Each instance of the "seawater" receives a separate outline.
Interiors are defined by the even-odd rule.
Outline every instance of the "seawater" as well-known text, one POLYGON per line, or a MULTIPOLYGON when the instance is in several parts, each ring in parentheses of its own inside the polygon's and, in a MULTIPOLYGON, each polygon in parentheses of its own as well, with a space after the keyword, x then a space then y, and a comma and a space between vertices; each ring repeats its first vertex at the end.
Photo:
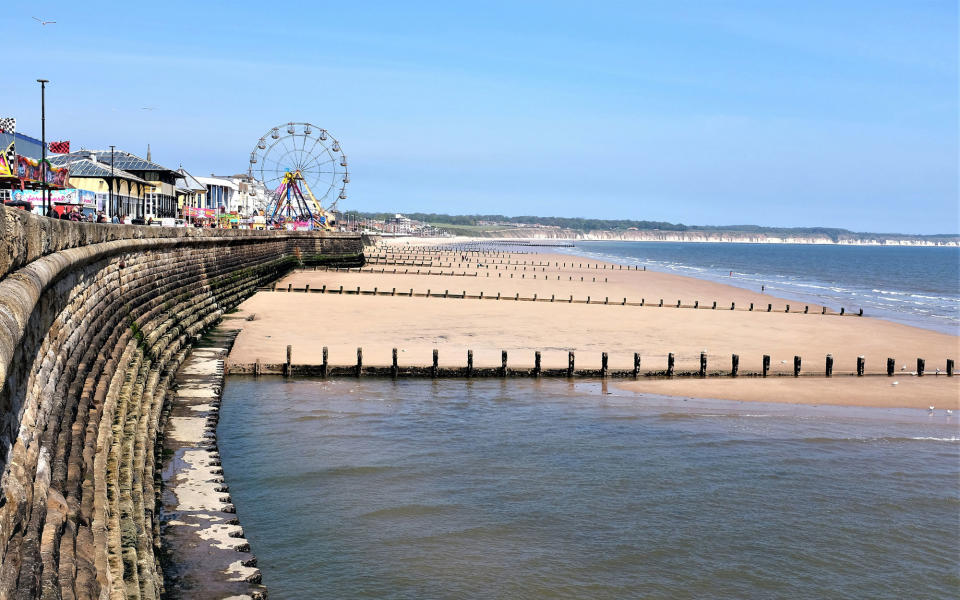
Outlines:
POLYGON ((259 380, 231 377, 226 384, 218 433, 224 469, 241 520, 273 598, 572 598, 955 598, 960 587, 960 497, 960 434, 955 417, 939 411, 868 409, 684 400, 631 394, 598 382, 458 380, 259 380))
MULTIPOLYGON (((559 248, 555 250, 627 265, 644 265, 651 269, 710 280, 758 291, 764 286, 768 293, 801 301, 826 305, 837 311, 842 307, 855 311, 862 307, 867 315, 958 335, 960 331, 960 247, 906 247, 782 244, 578 241, 573 248, 559 248)), ((515 249, 530 251, 526 246, 515 249)))

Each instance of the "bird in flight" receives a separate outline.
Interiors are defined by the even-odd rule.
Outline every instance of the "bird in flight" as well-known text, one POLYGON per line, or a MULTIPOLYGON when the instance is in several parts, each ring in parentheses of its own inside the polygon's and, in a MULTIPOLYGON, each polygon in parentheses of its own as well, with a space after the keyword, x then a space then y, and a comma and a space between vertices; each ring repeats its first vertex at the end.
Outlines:
POLYGON ((148 106, 150 107, 142 107, 141 110, 146 110, 151 111, 156 109, 158 107, 152 106, 148 106))
POLYGON ((47 25, 48 24, 54 24, 57 22, 55 21, 46 21, 34 16, 35 17, 31 17, 38 22, 43 26, 47 25))

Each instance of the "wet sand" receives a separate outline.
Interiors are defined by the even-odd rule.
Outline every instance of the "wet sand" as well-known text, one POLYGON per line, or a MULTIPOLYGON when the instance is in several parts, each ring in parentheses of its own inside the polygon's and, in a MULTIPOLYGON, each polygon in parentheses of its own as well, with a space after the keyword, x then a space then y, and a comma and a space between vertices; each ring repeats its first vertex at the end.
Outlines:
MULTIPOLYGON (((791 373, 794 355, 802 356, 804 373, 823 373, 826 354, 834 355, 836 375, 855 372, 857 356, 865 356, 867 373, 885 373, 887 356, 897 359, 897 370, 914 371, 917 357, 925 358, 930 375, 960 353, 960 338, 869 317, 821 315, 819 306, 809 305, 810 314, 802 314, 806 305, 727 285, 663 273, 626 270, 619 266, 569 255, 515 254, 463 259, 459 253, 407 259, 391 255, 388 264, 370 264, 364 272, 298 270, 279 283, 279 287, 375 290, 422 293, 484 295, 484 299, 260 292, 242 304, 229 325, 242 329, 230 357, 231 363, 284 362, 286 346, 292 344, 294 364, 321 364, 323 347, 328 346, 330 365, 354 365, 358 346, 363 348, 365 365, 389 366, 392 348, 398 348, 400 365, 428 366, 437 347, 441 366, 464 366, 468 349, 473 351, 476 368, 499 366, 502 349, 508 351, 511 367, 532 367, 535 351, 541 351, 543 369, 567 367, 567 351, 576 351, 577 368, 599 368, 601 353, 608 352, 610 369, 632 369, 634 352, 641 353, 641 372, 666 370, 667 353, 675 353, 677 371, 697 370, 701 351, 708 354, 708 372, 729 372, 732 354, 739 354, 741 374, 759 372, 763 354, 771 355, 771 374, 791 373), (644 300, 645 306, 620 306, 625 297, 630 304, 644 300), (578 302, 590 298, 591 304, 561 302, 573 296, 578 302), (512 300, 518 293, 522 299, 537 296, 538 302, 512 300), (431 259, 431 266, 403 264, 431 259), (752 301, 755 311, 744 310, 752 301), (685 308, 675 308, 678 299, 685 308)), ((927 377, 921 386, 890 385, 885 378, 770 378, 764 381, 747 377, 736 380, 716 378, 628 383, 632 390, 673 395, 752 400, 816 403, 828 395, 837 403, 882 406, 925 406, 957 401, 956 379, 927 377), (903 393, 907 389, 923 389, 916 394, 903 393)))

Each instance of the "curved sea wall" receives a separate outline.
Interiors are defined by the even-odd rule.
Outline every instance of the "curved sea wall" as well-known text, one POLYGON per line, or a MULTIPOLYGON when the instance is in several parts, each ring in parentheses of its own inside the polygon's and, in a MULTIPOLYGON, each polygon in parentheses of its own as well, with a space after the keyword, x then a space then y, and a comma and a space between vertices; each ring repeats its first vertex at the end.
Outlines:
POLYGON ((161 412, 172 376, 199 334, 228 310, 296 264, 340 258, 362 263, 363 238, 356 234, 156 228, 61 222, 0 207, 0 436, 0 599, 97 599, 160 598, 164 585, 158 558, 160 539, 157 511, 159 474, 155 472, 161 412))

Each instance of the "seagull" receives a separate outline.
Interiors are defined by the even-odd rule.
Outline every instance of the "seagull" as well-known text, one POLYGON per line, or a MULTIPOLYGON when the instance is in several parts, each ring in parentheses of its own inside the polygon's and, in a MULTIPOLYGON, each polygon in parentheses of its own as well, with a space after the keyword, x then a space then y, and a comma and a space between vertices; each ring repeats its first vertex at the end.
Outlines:
POLYGON ((41 19, 34 16, 35 17, 31 17, 38 22, 43 26, 47 25, 48 24, 54 24, 57 22, 55 21, 46 21, 41 19))
POLYGON ((932 412, 935 410, 935 406, 931 405, 929 408, 929 411, 932 412))
POLYGON ((141 110, 146 110, 151 111, 156 109, 158 107, 152 106, 148 107, 141 107, 141 110))
POLYGON ((897 386, 899 382, 897 381, 893 381, 891 385, 893 386, 897 386))
POLYGON ((953 410, 951 409, 946 409, 946 414, 949 416, 953 414, 953 410))
POLYGON ((905 371, 907 367, 906 365, 902 365, 901 370, 901 371, 905 371))

